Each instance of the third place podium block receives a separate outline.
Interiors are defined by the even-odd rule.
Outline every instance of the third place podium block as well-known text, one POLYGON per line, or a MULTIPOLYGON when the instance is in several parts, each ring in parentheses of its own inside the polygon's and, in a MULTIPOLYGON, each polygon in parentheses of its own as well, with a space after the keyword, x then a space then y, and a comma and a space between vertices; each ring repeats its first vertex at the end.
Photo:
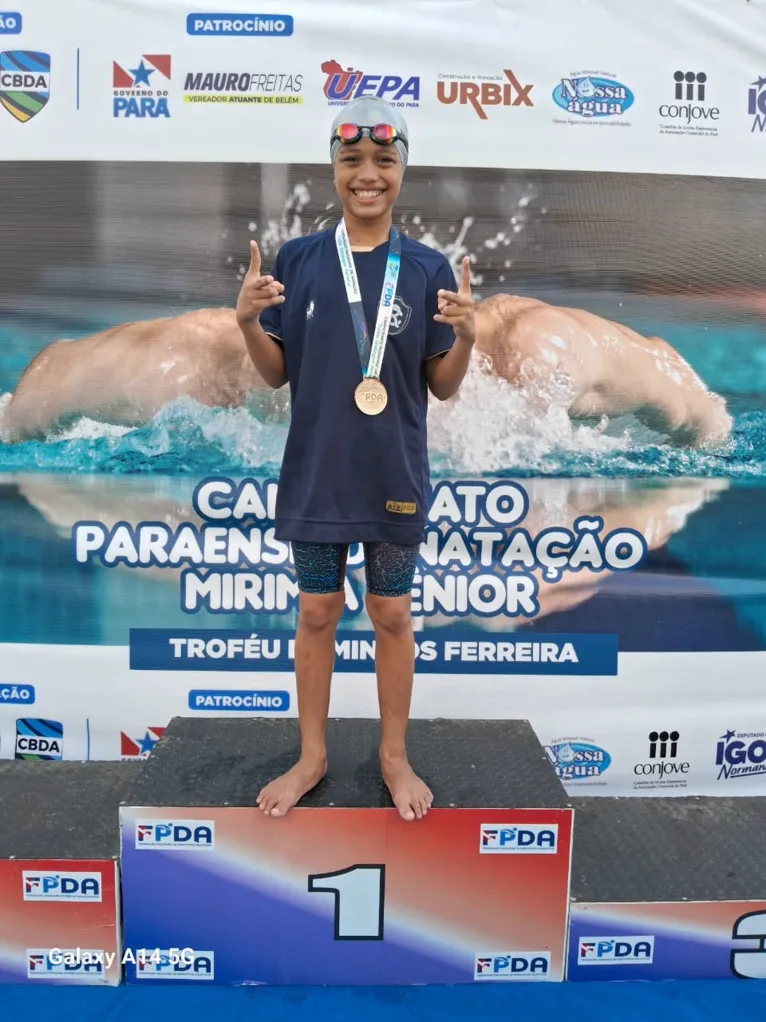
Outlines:
POLYGON ((330 720, 328 730, 329 776, 285 818, 266 817, 254 804, 261 786, 295 762, 299 746, 296 720, 173 719, 120 810, 125 944, 137 961, 126 965, 127 982, 212 982, 220 984, 433 984, 564 979, 573 820, 565 794, 530 726, 524 721, 413 721, 409 739, 411 761, 435 793, 434 806, 423 821, 406 822, 391 805, 377 766, 378 721, 330 720))

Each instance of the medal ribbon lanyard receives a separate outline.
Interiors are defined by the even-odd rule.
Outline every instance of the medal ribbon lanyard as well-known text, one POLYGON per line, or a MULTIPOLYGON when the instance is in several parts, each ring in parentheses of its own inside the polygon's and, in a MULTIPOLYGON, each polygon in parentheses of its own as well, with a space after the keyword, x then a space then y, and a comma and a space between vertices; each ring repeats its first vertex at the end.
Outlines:
POLYGON ((386 269, 378 310, 374 336, 371 345, 365 316, 359 284, 345 222, 341 220, 335 231, 335 240, 347 295, 363 374, 366 378, 379 379, 391 321, 401 260, 401 236, 395 228, 391 228, 386 269))

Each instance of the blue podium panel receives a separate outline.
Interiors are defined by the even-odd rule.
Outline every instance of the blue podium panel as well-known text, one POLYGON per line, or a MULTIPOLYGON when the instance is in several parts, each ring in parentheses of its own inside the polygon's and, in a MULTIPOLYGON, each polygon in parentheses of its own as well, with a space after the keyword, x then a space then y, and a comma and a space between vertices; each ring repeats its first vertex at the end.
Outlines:
POLYGON ((766 902, 760 901, 660 902, 656 903, 583 903, 572 906, 567 978, 571 981, 701 979, 730 978, 766 978, 766 902))
POLYGON ((394 809, 298 808, 282 819, 267 818, 256 808, 137 808, 121 809, 121 849, 127 981, 287 984, 414 984, 563 979, 568 912, 572 810, 435 809, 422 821, 405 823, 394 809))

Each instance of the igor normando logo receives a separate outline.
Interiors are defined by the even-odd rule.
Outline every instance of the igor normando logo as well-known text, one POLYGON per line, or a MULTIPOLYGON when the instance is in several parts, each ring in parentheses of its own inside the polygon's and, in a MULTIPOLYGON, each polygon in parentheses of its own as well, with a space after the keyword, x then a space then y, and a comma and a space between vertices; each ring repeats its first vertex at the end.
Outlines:
POLYGON ((740 732, 730 729, 725 732, 717 742, 715 763, 719 768, 717 780, 730 780, 749 776, 766 774, 766 732, 740 732))

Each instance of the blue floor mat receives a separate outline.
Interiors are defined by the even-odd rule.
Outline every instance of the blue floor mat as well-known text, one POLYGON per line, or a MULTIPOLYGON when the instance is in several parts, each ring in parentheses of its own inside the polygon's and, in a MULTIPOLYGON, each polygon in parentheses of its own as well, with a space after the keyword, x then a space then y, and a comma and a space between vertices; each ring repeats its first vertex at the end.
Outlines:
POLYGON ((547 1013, 602 1022, 690 1022, 761 1019, 766 1011, 766 981, 718 980, 645 983, 561 984, 526 986, 521 984, 498 987, 319 988, 127 987, 104 989, 5 986, 0 989, 0 1021, 5 1022, 95 1022, 167 1022, 222 1018, 230 1022, 346 1022, 393 1022, 465 1022, 503 1012, 508 1017, 543 1018, 547 1013))

